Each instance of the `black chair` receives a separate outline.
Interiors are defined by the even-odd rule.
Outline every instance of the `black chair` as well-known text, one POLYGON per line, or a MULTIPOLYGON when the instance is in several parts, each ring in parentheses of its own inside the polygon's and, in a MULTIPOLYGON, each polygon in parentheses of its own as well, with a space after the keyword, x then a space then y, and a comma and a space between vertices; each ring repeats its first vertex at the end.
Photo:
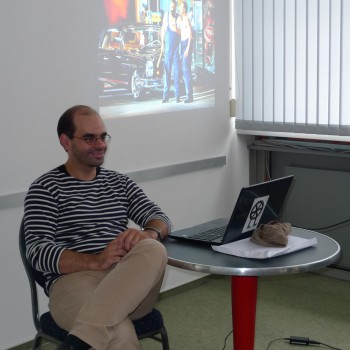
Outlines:
MULTIPOLYGON (((44 281, 42 275, 33 269, 26 257, 26 249, 24 235, 24 224, 22 219, 19 235, 19 245, 21 257, 29 280, 31 293, 32 309, 32 314, 35 327, 37 331, 32 349, 36 350, 40 349, 43 339, 58 344, 62 343, 68 333, 57 325, 53 319, 49 311, 42 314, 39 311, 37 285, 44 286, 44 281)), ((165 328, 161 312, 153 307, 151 312, 142 318, 137 320, 133 321, 134 326, 139 340, 147 338, 150 338, 162 343, 163 350, 169 350, 168 338, 166 328, 165 328)))

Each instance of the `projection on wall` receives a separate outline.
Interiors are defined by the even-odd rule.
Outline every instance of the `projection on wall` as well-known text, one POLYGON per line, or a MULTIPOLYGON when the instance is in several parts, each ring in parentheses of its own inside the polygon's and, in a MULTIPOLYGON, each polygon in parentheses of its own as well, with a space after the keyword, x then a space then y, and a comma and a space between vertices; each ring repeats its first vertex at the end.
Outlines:
POLYGON ((217 0, 187 0, 187 13, 185 17, 182 2, 177 0, 176 13, 169 14, 171 7, 171 0, 104 0, 107 26, 101 30, 98 46, 98 79, 100 112, 103 117, 120 117, 134 115, 161 113, 165 111, 173 111, 206 108, 215 106, 215 44, 215 4, 217 0), (191 48, 187 57, 187 65, 182 62, 186 50, 185 41, 189 34, 189 26, 191 31, 191 48), (163 47, 161 31, 164 23, 164 32, 172 29, 172 33, 165 34, 163 47), (179 54, 179 63, 175 61, 179 54), (173 50, 172 56, 168 50, 173 50), (169 94, 165 93, 168 87, 169 94), (165 23, 169 24, 166 29, 165 23))

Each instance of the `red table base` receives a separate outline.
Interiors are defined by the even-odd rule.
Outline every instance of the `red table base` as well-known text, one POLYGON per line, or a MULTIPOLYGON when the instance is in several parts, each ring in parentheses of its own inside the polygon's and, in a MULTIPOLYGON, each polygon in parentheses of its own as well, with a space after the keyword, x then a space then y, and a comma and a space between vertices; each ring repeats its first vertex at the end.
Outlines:
POLYGON ((255 325, 256 313, 257 293, 258 277, 254 276, 231 276, 232 317, 233 325, 233 344, 235 350, 254 350, 255 325))

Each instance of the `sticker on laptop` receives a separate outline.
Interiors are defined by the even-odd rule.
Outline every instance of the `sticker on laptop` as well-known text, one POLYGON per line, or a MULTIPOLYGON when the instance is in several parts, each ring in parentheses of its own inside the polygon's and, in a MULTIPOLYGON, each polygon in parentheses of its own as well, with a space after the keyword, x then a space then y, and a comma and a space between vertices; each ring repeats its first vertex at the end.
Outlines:
POLYGON ((242 233, 253 230, 258 227, 260 220, 268 201, 269 197, 270 196, 263 196, 265 197, 260 197, 255 199, 253 203, 246 221, 242 231, 242 233))

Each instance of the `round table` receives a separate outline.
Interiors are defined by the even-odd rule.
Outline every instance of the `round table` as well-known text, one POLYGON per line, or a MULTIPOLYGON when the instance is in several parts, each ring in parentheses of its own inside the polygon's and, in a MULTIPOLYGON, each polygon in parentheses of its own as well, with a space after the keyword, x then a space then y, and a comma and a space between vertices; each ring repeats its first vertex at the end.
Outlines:
POLYGON ((316 270, 326 266, 336 261, 340 254, 340 246, 336 241, 329 237, 314 231, 293 227, 290 235, 311 239, 310 238, 316 237, 318 245, 288 254, 267 259, 248 259, 216 252, 210 246, 167 238, 164 242, 169 257, 168 261, 169 265, 188 270, 212 274, 231 275, 231 289, 234 350, 254 350, 255 325, 257 294, 258 276, 264 276, 277 275, 306 272, 316 270))

